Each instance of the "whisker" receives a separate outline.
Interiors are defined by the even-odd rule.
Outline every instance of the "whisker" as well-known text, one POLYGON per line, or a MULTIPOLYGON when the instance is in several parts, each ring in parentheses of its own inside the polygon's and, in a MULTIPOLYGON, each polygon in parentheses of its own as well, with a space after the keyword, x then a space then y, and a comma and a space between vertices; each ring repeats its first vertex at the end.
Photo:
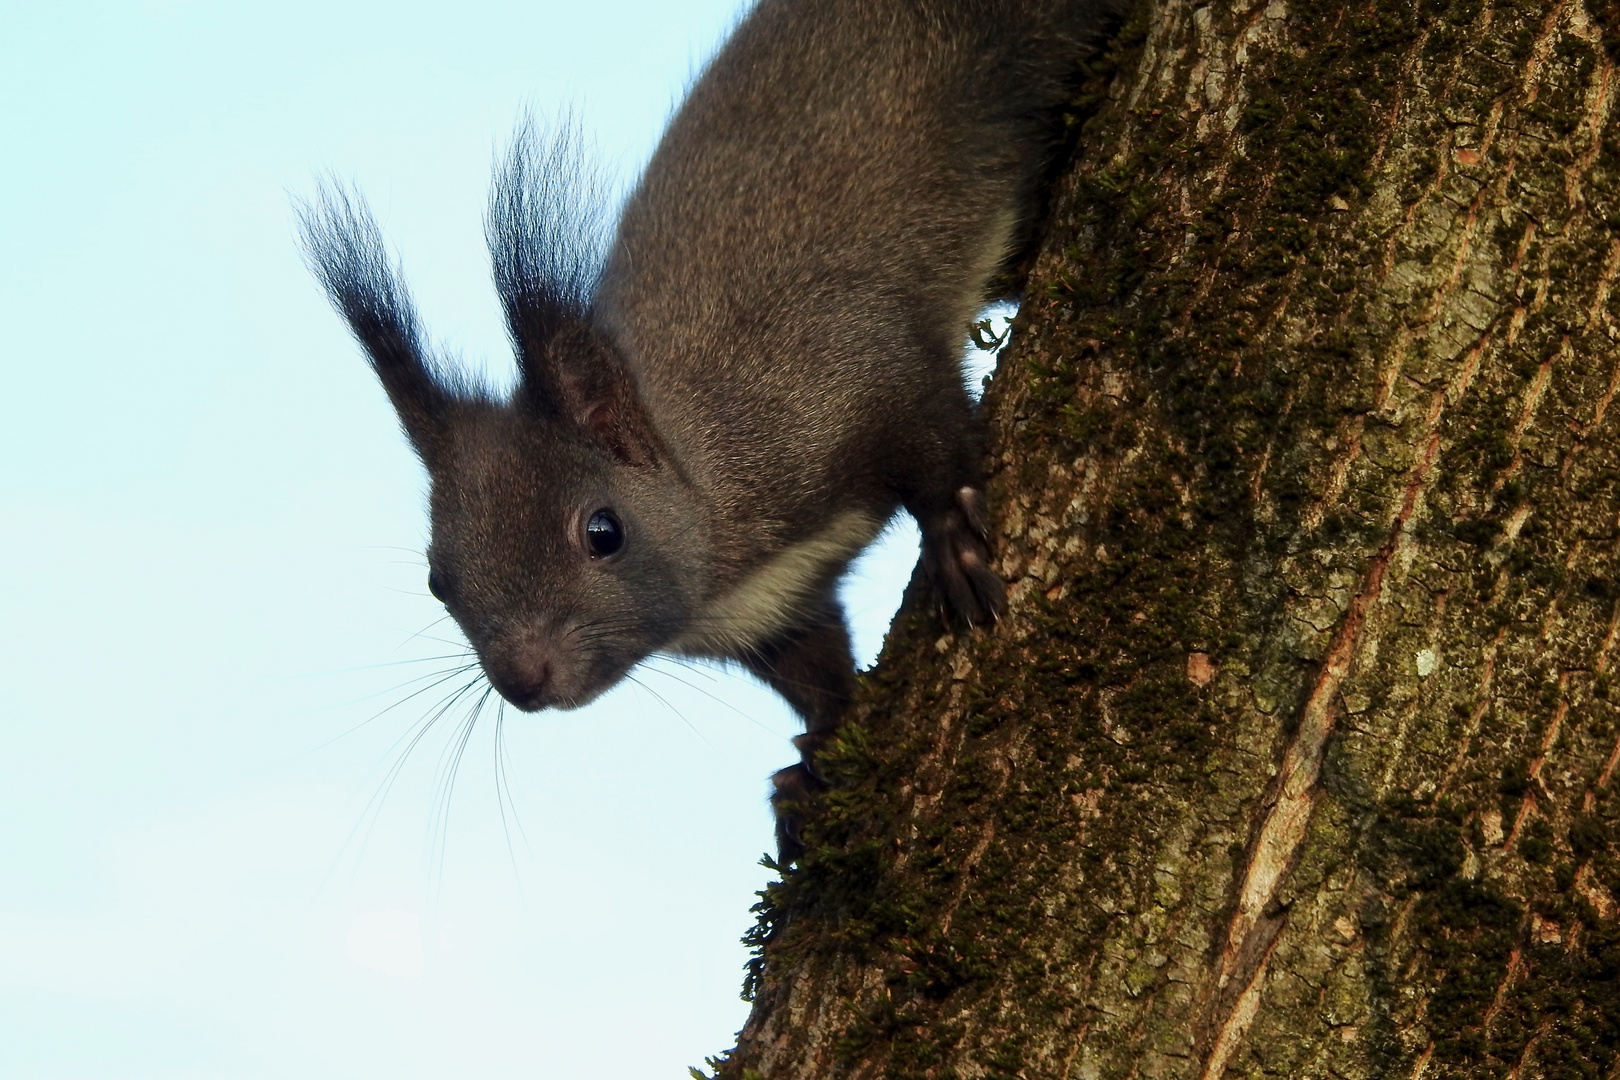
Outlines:
POLYGON ((521 876, 515 855, 506 807, 510 802, 512 823, 516 824, 523 843, 532 858, 533 854, 519 816, 508 773, 504 737, 505 701, 501 700, 498 705, 495 722, 494 749, 495 783, 498 809, 500 813, 504 839, 519 896, 520 905, 526 908, 521 876))
MULTIPOLYGON (((394 651, 407 645, 412 641, 425 635, 436 626, 453 617, 447 612, 428 624, 419 631, 409 636, 396 647, 394 651)), ((463 642, 447 642, 450 644, 464 647, 468 643, 463 642)), ((427 640, 443 640, 431 638, 427 640)))
POLYGON ((674 707, 669 701, 635 677, 633 673, 626 673, 625 678, 650 694, 681 719, 705 745, 714 750, 714 746, 687 718, 682 712, 674 707))
POLYGON ((437 906, 441 893, 455 783, 466 749, 484 705, 494 688, 487 686, 475 701, 466 718, 449 741, 441 755, 435 778, 435 797, 429 832, 429 870, 432 874, 436 848, 437 872, 434 876, 433 903, 437 906))
POLYGON ((469 680, 442 700, 439 705, 414 724, 389 750, 390 755, 409 735, 409 741, 387 769, 383 781, 372 795, 334 857, 333 861, 315 892, 315 896, 319 895, 341 863, 344 855, 364 828, 355 858, 356 873, 387 798, 411 753, 426 734, 453 705, 482 679, 481 674, 469 680))
POLYGON ((465 649, 459 653, 445 654, 347 667, 307 673, 293 677, 299 679, 319 678, 352 673, 444 660, 469 658, 474 654, 470 650, 465 649))
POLYGON ((425 566, 426 561, 420 550, 413 548, 408 548, 395 545, 364 545, 357 549, 365 551, 391 551, 404 552, 410 554, 414 557, 412 561, 425 566))
MULTIPOLYGON (((655 673, 671 679, 690 689, 707 697, 765 730, 770 731, 771 729, 717 694, 705 688, 680 677, 674 673, 644 662, 638 669, 648 673, 655 673)), ((667 659, 661 656, 655 659, 667 659)))
POLYGON ((427 679, 435 680, 378 711, 347 730, 320 744, 296 756, 295 759, 310 755, 328 747, 352 735, 394 709, 477 667, 477 663, 468 663, 455 668, 443 669, 409 680, 389 690, 357 699, 347 704, 355 704, 427 679))
POLYGON ((681 667, 696 675, 700 675, 711 682, 719 682, 714 672, 715 665, 725 669, 726 661, 687 656, 679 653, 658 652, 651 655, 649 659, 659 660, 669 662, 681 667))
POLYGON ((467 648, 469 652, 473 651, 464 639, 460 641, 429 636, 421 635, 423 640, 454 647, 460 647, 467 648))

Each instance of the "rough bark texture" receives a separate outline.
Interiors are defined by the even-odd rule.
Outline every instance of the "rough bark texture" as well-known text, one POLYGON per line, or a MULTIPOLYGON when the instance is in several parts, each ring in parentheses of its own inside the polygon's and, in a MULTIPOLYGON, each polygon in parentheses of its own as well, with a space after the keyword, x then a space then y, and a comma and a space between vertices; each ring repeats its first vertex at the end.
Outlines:
POLYGON ((1620 690, 1611 679, 1620 627, 1620 308, 1610 290, 1620 264, 1620 164, 1614 12, 1594 3, 1277 0, 1224 5, 1155 0, 1130 26, 1097 83, 1106 90, 1054 201, 1054 226, 987 403, 993 422, 1000 567, 1012 584, 1010 614, 992 633, 946 637, 919 603, 908 604, 828 766, 839 782, 813 813, 809 855, 763 901, 754 1013, 720 1074, 731 1079, 1598 1076, 1620 1072, 1620 690))

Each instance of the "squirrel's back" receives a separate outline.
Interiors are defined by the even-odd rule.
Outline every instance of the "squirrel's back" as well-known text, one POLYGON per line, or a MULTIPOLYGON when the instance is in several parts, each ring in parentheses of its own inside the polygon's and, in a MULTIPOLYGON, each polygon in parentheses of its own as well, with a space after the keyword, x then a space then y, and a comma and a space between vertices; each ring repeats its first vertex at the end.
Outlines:
POLYGON ((1110 16, 1108 3, 889 0, 763 0, 741 23, 680 107, 625 209, 597 303, 597 318, 623 354, 672 448, 697 483, 723 504, 756 505, 760 488, 771 487, 779 512, 746 542, 752 548, 796 541, 829 518, 829 507, 865 506, 881 520, 896 508, 889 458, 930 433, 903 430, 927 416, 929 399, 961 387, 960 352, 967 324, 1031 210, 1034 180, 1052 145, 1052 122, 1110 16))

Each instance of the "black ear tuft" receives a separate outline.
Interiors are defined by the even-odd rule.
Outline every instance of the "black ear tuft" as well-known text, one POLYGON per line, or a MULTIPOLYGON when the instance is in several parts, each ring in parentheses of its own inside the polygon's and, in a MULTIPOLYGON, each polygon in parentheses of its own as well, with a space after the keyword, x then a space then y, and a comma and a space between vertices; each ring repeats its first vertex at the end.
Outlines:
POLYGON ((305 256, 310 267, 368 355, 413 445, 424 455, 440 435, 452 396, 425 359, 412 301, 390 257, 381 234, 362 197, 336 182, 321 183, 314 201, 299 203, 297 209, 305 256))
POLYGON ((492 189, 486 228, 495 278, 527 391, 543 409, 569 409, 567 384, 578 377, 558 369, 569 364, 568 350, 559 339, 564 330, 582 331, 588 323, 588 307, 602 267, 607 227, 607 185, 589 161, 575 124, 566 116, 547 132, 541 132, 531 116, 522 122, 503 163, 498 168, 492 189))
POLYGON ((531 118, 524 119, 493 183, 486 229, 495 276, 522 375, 521 392, 540 414, 575 424, 626 464, 650 465, 660 458, 660 442, 640 405, 634 380, 611 344, 591 323, 590 306, 604 260, 608 223, 608 185, 588 159, 578 130, 567 116, 543 134, 531 118))

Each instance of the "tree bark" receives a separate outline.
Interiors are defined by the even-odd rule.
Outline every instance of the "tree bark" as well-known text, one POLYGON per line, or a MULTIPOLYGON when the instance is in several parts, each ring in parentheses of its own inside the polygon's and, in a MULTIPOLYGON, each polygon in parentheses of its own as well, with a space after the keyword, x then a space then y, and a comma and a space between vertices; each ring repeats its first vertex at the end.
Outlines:
POLYGON ((1151 0, 1109 56, 1074 164, 1055 189, 1051 227, 986 405, 995 434, 991 495, 1011 610, 991 633, 943 634, 921 595, 910 597, 826 767, 836 782, 810 815, 808 855, 764 894, 751 1019, 717 1073, 727 1078, 1614 1077, 1620 1069, 1620 691, 1612 680, 1620 618, 1620 330, 1612 288, 1620 257, 1620 132, 1613 121, 1620 19, 1607 1, 1281 0, 1212 4, 1151 0))

